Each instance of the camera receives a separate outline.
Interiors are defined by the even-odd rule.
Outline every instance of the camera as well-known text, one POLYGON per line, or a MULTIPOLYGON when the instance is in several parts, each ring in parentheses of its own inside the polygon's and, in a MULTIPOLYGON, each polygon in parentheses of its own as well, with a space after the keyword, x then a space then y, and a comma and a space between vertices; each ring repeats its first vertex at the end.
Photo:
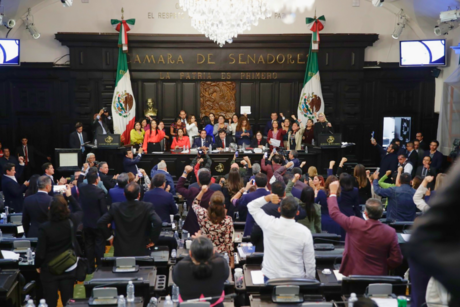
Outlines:
POLYGON ((108 108, 106 107, 104 107, 101 109, 105 112, 103 113, 107 113, 108 112, 108 108))

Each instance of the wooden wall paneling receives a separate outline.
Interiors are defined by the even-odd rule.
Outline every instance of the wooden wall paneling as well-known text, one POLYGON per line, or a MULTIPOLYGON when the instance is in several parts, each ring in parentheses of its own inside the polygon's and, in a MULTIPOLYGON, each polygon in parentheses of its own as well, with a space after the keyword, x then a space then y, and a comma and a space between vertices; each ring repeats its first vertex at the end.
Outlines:
MULTIPOLYGON (((170 124, 174 121, 174 118, 178 116, 178 111, 179 113, 177 102, 178 102, 177 95, 177 86, 176 82, 172 81, 162 82, 162 97, 161 95, 162 115, 163 113, 162 119, 166 121, 170 124)), ((167 125, 167 123, 164 124, 167 125)))
POLYGON ((200 104, 199 103, 196 99, 197 95, 197 91, 196 82, 183 82, 182 85, 181 106, 180 108, 186 110, 184 111, 188 114, 196 114, 195 111, 195 106, 200 104))
MULTIPOLYGON (((251 112, 259 112, 259 109, 257 108, 256 99, 256 83, 254 82, 248 82, 244 81, 246 82, 240 82, 239 105, 239 107, 237 103, 236 109, 237 107, 236 113, 240 115, 240 110, 241 106, 251 106, 251 112)), ((254 116, 253 114, 250 115, 254 116)), ((238 91, 237 94, 238 96, 238 91)))
POLYGON ((283 113, 284 117, 288 117, 292 114, 297 114, 296 108, 298 104, 293 102, 299 99, 300 95, 296 100, 294 96, 295 95, 294 88, 294 82, 290 81, 291 82, 279 82, 279 92, 276 110, 272 112, 283 113), (295 104, 295 108, 293 108, 295 104))

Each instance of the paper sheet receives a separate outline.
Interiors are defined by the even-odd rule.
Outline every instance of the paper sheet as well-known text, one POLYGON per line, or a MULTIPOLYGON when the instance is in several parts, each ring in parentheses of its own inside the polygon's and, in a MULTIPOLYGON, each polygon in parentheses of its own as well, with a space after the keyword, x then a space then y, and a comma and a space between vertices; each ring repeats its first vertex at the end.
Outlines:
POLYGON ((244 150, 244 153, 247 154, 252 154, 253 153, 252 150, 244 150))
POLYGON ((337 280, 338 281, 342 281, 342 278, 345 276, 343 275, 340 273, 339 274, 339 270, 333 270, 333 272, 337 280))
POLYGON ((240 111, 241 111, 240 114, 251 114, 251 106, 241 106, 240 111))
POLYGON ((273 138, 270 139, 270 144, 275 147, 280 147, 280 140, 277 140, 273 138))
POLYGON ((164 152, 152 152, 152 154, 164 154, 164 152))
POLYGON ((376 302, 376 304, 380 307, 398 307, 398 303, 397 299, 391 298, 376 298, 372 297, 372 300, 376 302))
POLYGON ((263 271, 251 271, 251 275, 252 281, 254 285, 265 284, 264 281, 264 276, 262 272, 263 271))
POLYGON ((60 167, 78 167, 78 153, 59 153, 59 163, 60 167))
POLYGON ((1 254, 2 253, 4 259, 9 259, 18 260, 20 255, 15 253, 11 251, 1 250, 1 254))
POLYGON ((407 243, 410 239, 411 234, 401 234, 401 236, 407 243))

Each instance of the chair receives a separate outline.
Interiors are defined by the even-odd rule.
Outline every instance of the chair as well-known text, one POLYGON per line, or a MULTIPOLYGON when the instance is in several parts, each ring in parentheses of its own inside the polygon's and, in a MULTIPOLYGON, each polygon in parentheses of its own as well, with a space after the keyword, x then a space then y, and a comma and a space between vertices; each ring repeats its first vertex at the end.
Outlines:
POLYGON ((366 293, 367 289, 370 284, 390 284, 393 286, 393 290, 394 294, 399 295, 405 295, 407 285, 408 281, 399 276, 380 276, 358 275, 352 275, 347 277, 343 277, 342 282, 342 294, 348 295, 355 292, 358 296, 366 293))

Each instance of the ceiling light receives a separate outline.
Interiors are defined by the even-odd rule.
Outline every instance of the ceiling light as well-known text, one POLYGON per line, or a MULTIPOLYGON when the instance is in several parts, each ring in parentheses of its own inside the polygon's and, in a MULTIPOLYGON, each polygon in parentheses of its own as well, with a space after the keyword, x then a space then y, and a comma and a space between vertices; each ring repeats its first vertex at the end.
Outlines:
POLYGON ((62 1, 64 7, 68 7, 72 6, 73 2, 73 0, 61 0, 61 3, 62 1))
POLYGON ((396 39, 400 39, 399 38, 403 31, 405 27, 407 20, 406 16, 403 14, 403 10, 402 9, 400 13, 398 16, 398 21, 394 30, 393 35, 392 33, 392 38, 396 39))
POLYGON ((372 4, 376 7, 382 7, 384 2, 384 0, 372 0, 372 4))

